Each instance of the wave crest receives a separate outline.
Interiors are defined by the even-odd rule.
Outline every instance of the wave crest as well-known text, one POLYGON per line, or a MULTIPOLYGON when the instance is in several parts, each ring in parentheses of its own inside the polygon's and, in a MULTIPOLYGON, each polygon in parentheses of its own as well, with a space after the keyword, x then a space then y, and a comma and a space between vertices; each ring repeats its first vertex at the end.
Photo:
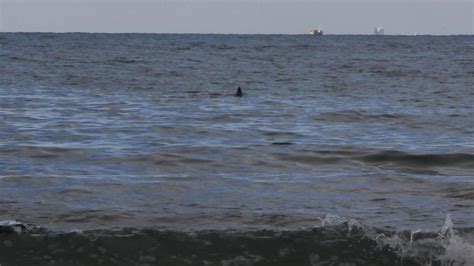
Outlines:
POLYGON ((262 265, 303 265, 340 264, 347 263, 358 265, 374 264, 379 265, 474 265, 474 246, 472 242, 474 234, 474 228, 455 230, 449 215, 446 219, 445 226, 438 232, 408 231, 396 232, 363 225, 357 221, 329 214, 321 220, 321 226, 294 230, 266 230, 246 231, 224 230, 188 231, 174 231, 170 230, 126 228, 102 230, 59 232, 52 232, 43 228, 24 224, 14 221, 0 222, 0 244, 4 244, 0 251, 1 262, 7 264, 47 264, 53 261, 62 265, 84 265, 97 263, 106 264, 118 264, 157 263, 187 265, 203 264, 216 265, 262 265))

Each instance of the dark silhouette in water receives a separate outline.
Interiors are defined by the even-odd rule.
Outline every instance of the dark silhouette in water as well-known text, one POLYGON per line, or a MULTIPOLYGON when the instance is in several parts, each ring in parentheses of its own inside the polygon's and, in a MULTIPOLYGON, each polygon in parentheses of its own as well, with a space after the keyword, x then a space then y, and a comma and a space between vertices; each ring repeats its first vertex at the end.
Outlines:
POLYGON ((238 87, 236 94, 235 92, 235 97, 242 97, 243 95, 242 91, 240 87, 238 87))

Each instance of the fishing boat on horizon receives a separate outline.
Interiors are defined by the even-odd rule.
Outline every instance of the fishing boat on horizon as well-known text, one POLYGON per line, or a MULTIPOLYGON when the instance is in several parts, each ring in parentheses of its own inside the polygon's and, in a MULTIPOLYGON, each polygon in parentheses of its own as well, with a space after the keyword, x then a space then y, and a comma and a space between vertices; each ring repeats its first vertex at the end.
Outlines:
POLYGON ((310 31, 310 35, 319 36, 319 35, 323 35, 324 31, 319 27, 316 27, 316 28, 310 31))
POLYGON ((381 27, 375 27, 374 29, 374 33, 372 34, 377 35, 384 35, 384 29, 381 27))

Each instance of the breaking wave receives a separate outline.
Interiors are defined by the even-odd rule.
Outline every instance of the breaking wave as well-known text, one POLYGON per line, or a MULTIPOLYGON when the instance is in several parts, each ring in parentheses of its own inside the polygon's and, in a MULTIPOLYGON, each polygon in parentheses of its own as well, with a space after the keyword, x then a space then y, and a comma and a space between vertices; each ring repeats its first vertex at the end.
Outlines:
POLYGON ((83 231, 75 230, 68 232, 54 232, 41 227, 10 221, 0 222, 0 264, 5 265, 59 264, 64 265, 118 265, 154 264, 167 265, 343 265, 451 265, 474 265, 474 228, 455 229, 448 214, 445 224, 439 232, 407 231, 398 232, 361 225, 358 221, 328 214, 325 218, 320 220, 320 225, 312 228, 303 228, 296 230, 268 230, 246 231, 231 230, 179 231, 163 229, 146 229, 126 228, 83 231))

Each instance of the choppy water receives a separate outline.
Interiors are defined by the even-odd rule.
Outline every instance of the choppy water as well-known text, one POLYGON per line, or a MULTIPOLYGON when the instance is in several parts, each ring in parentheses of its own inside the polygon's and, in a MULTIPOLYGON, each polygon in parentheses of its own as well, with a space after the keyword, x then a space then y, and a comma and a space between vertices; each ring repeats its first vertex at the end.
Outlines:
MULTIPOLYGON (((431 36, 313 36, 98 34, 5 34, 0 35, 0 219, 5 221, 0 228, 0 238, 8 249, 18 243, 65 249, 95 242, 100 231, 103 249, 121 253, 118 246, 110 247, 110 238, 130 246, 140 243, 151 249, 155 242, 167 243, 165 250, 142 251, 146 264, 181 257, 176 263, 249 264, 371 263, 380 264, 404 262, 408 265, 431 262, 468 264, 473 261, 474 185, 474 36, 435 37, 431 36), (363 247, 373 252, 370 258, 345 245, 361 239, 363 247), (211 242, 209 249, 201 248, 194 257, 180 254, 179 246, 196 249, 211 242), (232 97, 238 85, 244 90, 244 98, 232 97), (229 240, 227 249, 214 242, 214 238, 229 240), (239 241, 247 242, 249 249, 236 251, 239 241), (80 236, 70 232, 74 229, 86 230, 80 236), (348 231, 356 223, 355 239, 348 231), (413 241, 413 233, 422 235, 419 242, 413 241), (253 250, 258 243, 269 250, 253 250), (349 250, 339 259, 338 249, 349 250), (215 256, 210 253, 218 247, 223 249, 215 256), (64 239, 75 243, 67 248, 64 239), (170 255, 164 258, 154 253, 170 255)), ((126 258, 109 254, 95 246, 96 253, 123 263, 140 260, 138 253, 126 258)), ((46 255, 38 252, 43 261, 68 263, 68 254, 46 255)), ((15 263, 15 259, 29 257, 22 253, 12 257, 0 252, 0 263, 15 263)))

